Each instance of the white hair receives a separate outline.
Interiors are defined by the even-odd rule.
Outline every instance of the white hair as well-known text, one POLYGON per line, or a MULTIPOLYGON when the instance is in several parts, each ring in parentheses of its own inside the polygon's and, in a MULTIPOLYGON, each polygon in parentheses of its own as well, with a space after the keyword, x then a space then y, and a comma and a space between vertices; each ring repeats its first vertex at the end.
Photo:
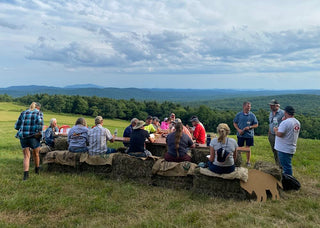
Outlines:
POLYGON ((56 118, 52 118, 51 120, 50 118, 50 127, 53 123, 53 122, 57 121, 56 118))

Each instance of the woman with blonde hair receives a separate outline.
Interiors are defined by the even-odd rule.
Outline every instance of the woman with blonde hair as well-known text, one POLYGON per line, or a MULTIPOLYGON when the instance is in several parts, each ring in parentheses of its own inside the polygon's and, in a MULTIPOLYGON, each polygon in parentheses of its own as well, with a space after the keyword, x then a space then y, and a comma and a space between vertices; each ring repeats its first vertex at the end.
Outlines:
POLYGON ((217 128, 217 132, 219 136, 218 138, 215 138, 211 140, 210 145, 210 155, 208 165, 210 170, 213 172, 220 174, 233 172, 235 169, 234 161, 235 161, 237 155, 236 151, 238 146, 236 140, 233 139, 228 137, 230 133, 230 129, 228 125, 224 123, 220 123, 217 128))
POLYGON ((179 122, 175 124, 175 131, 169 134, 168 135, 166 141, 167 141, 168 151, 165 155, 165 160, 171 162, 176 162, 191 161, 191 158, 187 153, 189 147, 193 148, 195 146, 193 142, 189 136, 183 132, 183 123, 179 122))

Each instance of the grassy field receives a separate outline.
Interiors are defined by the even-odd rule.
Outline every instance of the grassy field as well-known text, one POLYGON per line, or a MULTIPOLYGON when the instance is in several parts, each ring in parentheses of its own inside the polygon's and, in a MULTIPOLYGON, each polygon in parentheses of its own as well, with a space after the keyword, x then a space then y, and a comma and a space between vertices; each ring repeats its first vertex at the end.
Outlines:
MULTIPOLYGON (((294 174, 302 184, 302 190, 295 192, 286 192, 278 202, 269 200, 265 203, 228 200, 193 194, 189 191, 167 189, 156 187, 139 185, 131 182, 118 182, 90 174, 79 175, 66 173, 52 173, 42 172, 38 177, 31 172, 29 181, 22 182, 23 171, 22 164, 23 157, 19 142, 15 137, 14 124, 20 113, 25 107, 0 102, 0 227, 320 227, 320 158, 319 153, 320 141, 316 140, 299 139, 297 152, 293 160, 294 174)), ((266 137, 256 137, 256 144, 252 151, 252 162, 259 160, 272 161, 273 157, 266 137)), ((56 117, 59 125, 66 124, 73 125, 78 116, 49 113, 44 112, 46 126, 52 117, 56 117)), ((118 127, 120 135, 128 122, 116 120, 105 120, 105 126, 112 130, 118 127)), ((93 125, 93 118, 86 118, 89 125, 93 125)), ((120 143, 112 146, 119 147, 120 143)))

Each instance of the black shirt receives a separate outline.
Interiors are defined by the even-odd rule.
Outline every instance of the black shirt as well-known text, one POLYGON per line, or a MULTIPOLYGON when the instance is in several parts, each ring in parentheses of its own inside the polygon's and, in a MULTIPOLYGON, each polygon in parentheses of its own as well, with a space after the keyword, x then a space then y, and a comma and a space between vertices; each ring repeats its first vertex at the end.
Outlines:
POLYGON ((149 133, 145 130, 141 129, 135 129, 137 130, 133 130, 130 137, 130 146, 128 152, 144 152, 145 146, 144 148, 145 140, 150 137, 149 133))

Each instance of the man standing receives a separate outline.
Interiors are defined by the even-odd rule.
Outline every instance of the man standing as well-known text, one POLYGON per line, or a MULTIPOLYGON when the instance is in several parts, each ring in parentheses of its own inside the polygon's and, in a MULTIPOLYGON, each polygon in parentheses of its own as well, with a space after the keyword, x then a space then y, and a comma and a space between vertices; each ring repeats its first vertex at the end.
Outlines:
POLYGON ((100 115, 95 118, 95 127, 89 130, 88 135, 89 141, 88 152, 89 150, 89 155, 96 155, 113 153, 117 150, 110 148, 107 147, 107 141, 114 142, 114 138, 108 129, 102 127, 103 123, 103 119, 100 115))
POLYGON ((276 99, 272 99, 269 104, 271 110, 269 116, 269 129, 268 136, 269 142, 273 152, 275 161, 278 166, 279 164, 278 152, 274 149, 275 143, 275 135, 274 128, 279 126, 282 121, 282 119, 284 116, 284 112, 281 108, 280 110, 280 105, 276 99))
POLYGON ((30 106, 30 108, 25 111, 21 112, 21 113, 15 125, 15 129, 18 130, 16 137, 20 139, 20 143, 23 150, 24 158, 23 165, 24 169, 24 173, 23 180, 27 180, 29 176, 30 154, 30 148, 32 149, 35 166, 35 173, 39 175, 40 158, 39 160, 40 142, 43 125, 43 115, 40 111, 41 106, 39 103, 33 102, 30 106))
MULTIPOLYGON (((132 130, 133 132, 133 127, 136 126, 136 125, 139 120, 137 118, 133 118, 131 121, 131 123, 125 130, 123 134, 123 137, 127 137, 130 138, 131 136, 132 130)), ((124 146, 129 147, 130 143, 126 142, 123 142, 124 146)))
POLYGON ((287 106, 284 110, 284 120, 280 124, 278 128, 276 126, 274 129, 276 135, 275 144, 275 148, 278 152, 280 164, 285 174, 292 175, 292 165, 291 163, 294 152, 295 154, 297 142, 300 130, 300 122, 294 117, 295 109, 291 106, 287 106))
MULTIPOLYGON (((243 147, 245 142, 247 148, 248 147, 254 146, 254 128, 258 128, 258 121, 255 115, 250 111, 251 109, 251 103, 247 101, 243 103, 243 111, 238 113, 235 118, 234 117, 233 124, 234 126, 237 131, 238 145, 239 147, 243 147)), ((246 152, 247 158, 247 164, 246 162, 247 168, 251 166, 250 162, 251 154, 251 150, 248 151, 250 152, 246 152)))

